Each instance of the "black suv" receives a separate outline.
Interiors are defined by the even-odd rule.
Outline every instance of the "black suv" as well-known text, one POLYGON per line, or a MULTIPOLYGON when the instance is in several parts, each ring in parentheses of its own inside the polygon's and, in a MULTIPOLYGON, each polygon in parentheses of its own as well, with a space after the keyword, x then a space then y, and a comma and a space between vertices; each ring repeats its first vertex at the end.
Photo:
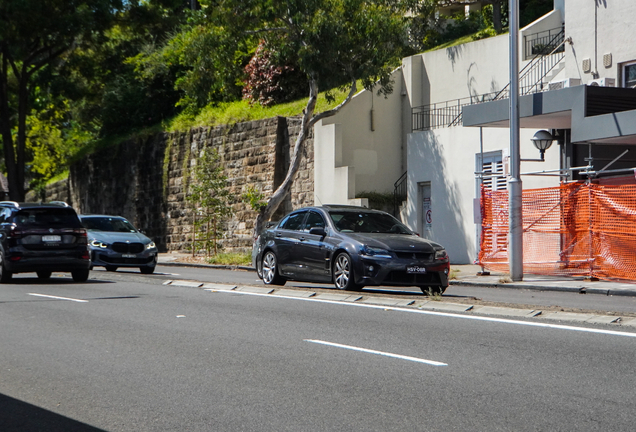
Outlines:
POLYGON ((8 283, 14 273, 36 272, 39 278, 48 279, 53 271, 71 272, 74 282, 84 282, 89 278, 90 258, 87 242, 87 234, 74 210, 64 203, 51 203, 45 204, 4 201, 0 203, 0 283, 8 283))

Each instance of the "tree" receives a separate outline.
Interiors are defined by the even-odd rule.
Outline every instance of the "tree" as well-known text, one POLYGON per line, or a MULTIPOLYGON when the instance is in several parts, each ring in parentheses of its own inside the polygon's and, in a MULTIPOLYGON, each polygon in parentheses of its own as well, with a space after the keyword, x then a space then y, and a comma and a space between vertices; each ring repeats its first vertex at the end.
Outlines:
POLYGON ((9 185, 10 199, 22 202, 24 194, 27 130, 27 119, 32 101, 34 80, 36 75, 64 60, 64 56, 80 45, 90 42, 101 35, 103 30, 109 27, 118 9, 122 7, 121 0, 1 0, 0 5, 0 130, 9 185), (13 130, 18 130, 14 138, 13 130))
POLYGON ((192 252, 196 254, 197 231, 202 231, 204 235, 203 244, 209 258, 212 247, 217 254, 217 240, 222 234, 219 228, 222 224, 224 219, 232 213, 229 201, 230 194, 227 188, 227 178, 223 173, 223 169, 219 162, 219 156, 217 150, 204 150, 197 160, 192 181, 189 186, 186 199, 192 207, 193 215, 192 252))
POLYGON ((418 1, 380 0, 302 0, 283 2, 273 2, 265 0, 200 0, 202 19, 206 26, 206 31, 221 38, 216 40, 217 53, 224 50, 224 56, 231 59, 242 53, 234 48, 250 46, 255 49, 260 39, 264 39, 272 55, 272 63, 280 65, 289 64, 291 59, 307 77, 309 98, 301 116, 301 125, 299 134, 294 145, 287 174, 280 186, 275 190, 259 213, 255 223, 254 234, 258 235, 265 223, 271 218, 291 189, 294 177, 300 166, 301 151, 312 128, 316 123, 339 112, 352 98, 357 91, 359 81, 366 89, 377 89, 382 95, 392 92, 391 72, 400 64, 402 53, 408 39, 407 26, 407 12, 416 5, 418 1), (314 113, 320 89, 327 90, 341 86, 348 88, 346 99, 333 109, 319 113, 314 113))

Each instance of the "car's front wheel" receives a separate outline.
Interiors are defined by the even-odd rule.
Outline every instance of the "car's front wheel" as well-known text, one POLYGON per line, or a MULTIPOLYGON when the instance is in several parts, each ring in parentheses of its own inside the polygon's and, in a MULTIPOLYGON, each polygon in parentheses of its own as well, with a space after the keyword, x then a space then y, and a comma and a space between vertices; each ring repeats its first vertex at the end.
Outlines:
POLYGON ((441 295, 443 294, 446 288, 441 286, 421 286, 420 288, 424 294, 429 295, 427 296, 441 295))
POLYGON ((265 284, 272 285, 284 285, 286 281, 278 272, 278 264, 276 255, 271 251, 267 251, 263 257, 262 262, 262 279, 265 284))
POLYGON ((88 279, 90 270, 86 269, 81 269, 83 270, 75 270, 71 272, 72 277, 75 282, 84 282, 88 279))
POLYGON ((110 265, 106 265, 105 267, 106 271, 113 272, 114 272, 119 268, 116 266, 110 265))
POLYGON ((155 267, 146 266, 144 267, 140 267, 140 272, 143 274, 150 274, 154 273, 155 267))
POLYGON ((333 281, 336 288, 341 290, 358 291, 362 289, 362 286, 355 283, 354 274, 351 258, 346 252, 341 252, 336 257, 332 271, 333 281))

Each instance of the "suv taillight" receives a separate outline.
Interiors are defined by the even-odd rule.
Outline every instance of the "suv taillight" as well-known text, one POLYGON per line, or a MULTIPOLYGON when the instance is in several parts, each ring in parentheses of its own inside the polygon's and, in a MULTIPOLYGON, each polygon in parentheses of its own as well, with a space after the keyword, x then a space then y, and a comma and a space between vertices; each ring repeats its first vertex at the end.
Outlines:
POLYGON ((23 233, 21 230, 17 229, 17 228, 14 224, 13 227, 12 225, 8 234, 10 238, 18 238, 22 237, 23 233))

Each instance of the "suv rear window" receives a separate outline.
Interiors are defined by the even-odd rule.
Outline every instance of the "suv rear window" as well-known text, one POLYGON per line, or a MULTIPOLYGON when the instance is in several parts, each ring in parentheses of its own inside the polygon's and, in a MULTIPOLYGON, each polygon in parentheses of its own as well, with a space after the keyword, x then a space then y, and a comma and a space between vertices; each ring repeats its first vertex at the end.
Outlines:
POLYGON ((28 228, 48 228, 52 227, 77 228, 83 228, 74 210, 66 208, 35 208, 33 209, 24 209, 17 212, 13 218, 13 222, 21 227, 28 228))

